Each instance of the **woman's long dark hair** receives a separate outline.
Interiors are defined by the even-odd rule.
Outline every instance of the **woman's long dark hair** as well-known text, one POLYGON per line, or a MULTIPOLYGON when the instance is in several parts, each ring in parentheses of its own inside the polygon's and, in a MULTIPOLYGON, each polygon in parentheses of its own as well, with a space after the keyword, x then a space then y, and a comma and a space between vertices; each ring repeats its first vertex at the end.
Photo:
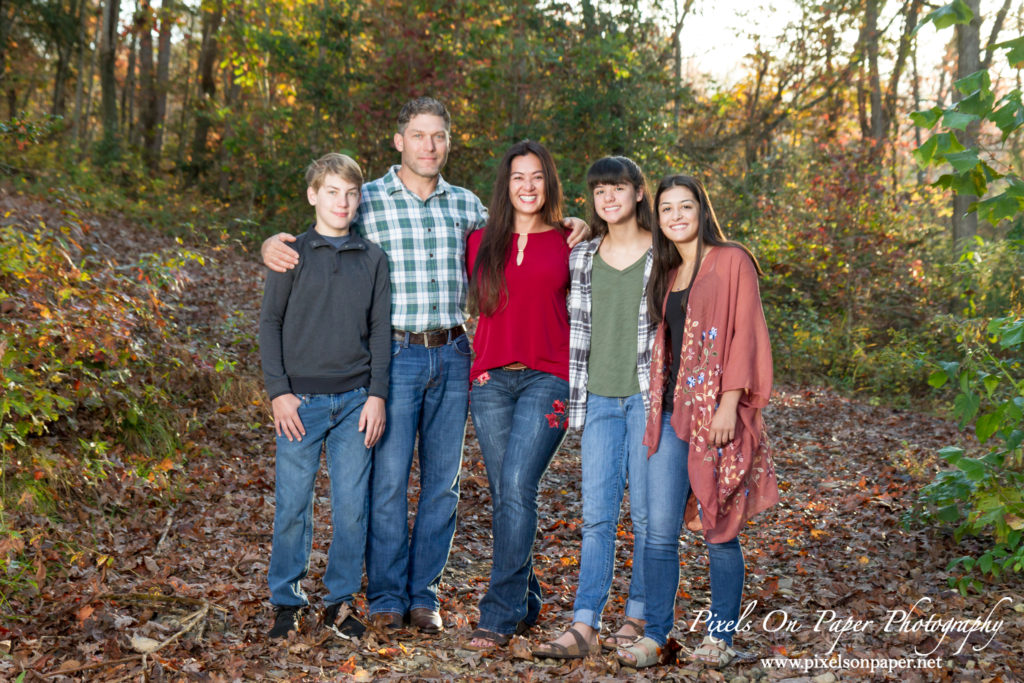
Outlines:
MULTIPOLYGON (((696 262, 688 287, 692 286, 700 268, 705 246, 731 246, 740 248, 750 257, 758 275, 764 274, 752 252, 745 246, 735 241, 727 240, 721 228, 710 200, 702 183, 692 176, 678 174, 665 177, 659 184, 653 203, 656 213, 662 194, 675 187, 684 187, 689 189, 697 199, 699 208, 698 225, 698 244, 696 262)), ((673 270, 682 264, 682 259, 674 243, 665 236, 660 228, 652 231, 653 257, 652 271, 648 284, 648 308, 652 321, 659 323, 662 319, 662 307, 665 297, 671 286, 670 276, 673 270)))
POLYGON ((489 217, 471 274, 469 290, 469 306, 471 312, 491 315, 498 311, 502 297, 507 295, 507 285, 504 273, 514 233, 514 211, 509 194, 512 161, 518 157, 534 154, 540 161, 544 176, 545 201, 540 213, 543 222, 560 230, 563 216, 563 194, 553 159, 549 151, 539 143, 528 139, 511 145, 499 164, 489 211, 489 217))
POLYGON ((608 223, 597 214, 594 199, 594 190, 599 185, 609 185, 628 184, 633 186, 636 191, 643 190, 643 195, 635 207, 638 226, 642 229, 654 233, 658 227, 651 203, 650 195, 643 172, 635 162, 625 156, 602 157, 592 164, 587 172, 586 180, 589 192, 590 225, 592 238, 602 237, 608 233, 608 223))

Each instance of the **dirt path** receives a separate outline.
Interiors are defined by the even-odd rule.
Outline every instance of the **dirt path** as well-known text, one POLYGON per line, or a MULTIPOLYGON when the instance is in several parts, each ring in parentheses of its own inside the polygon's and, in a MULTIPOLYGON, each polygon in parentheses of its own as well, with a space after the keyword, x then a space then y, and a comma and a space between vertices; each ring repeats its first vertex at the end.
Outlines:
MULTIPOLYGON (((77 549, 66 566, 42 579, 35 594, 3 597, 12 614, 0 625, 0 678, 32 680, 365 680, 416 679, 609 680, 636 676, 607 655, 569 664, 529 660, 525 640, 499 654, 483 657, 458 648, 474 624, 489 569, 489 505, 484 467, 470 426, 464 453, 459 529, 441 589, 447 631, 438 638, 370 633, 358 644, 325 639, 310 617, 294 642, 272 645, 264 638, 271 621, 265 585, 273 511, 272 440, 260 391, 255 335, 262 275, 251 254, 242 254, 237 244, 202 249, 206 266, 191 265, 179 291, 167 295, 181 327, 233 350, 239 360, 231 373, 214 373, 209 396, 180 407, 191 425, 183 457, 149 488, 119 484, 115 475, 91 496, 69 496, 59 524, 37 512, 14 520, 44 531, 43 557, 65 547, 77 549), (144 648, 175 638, 144 659, 132 646, 144 648)), ((1020 577, 965 599, 946 586, 945 565, 959 554, 949 535, 901 526, 900 517, 912 504, 937 448, 955 441, 956 431, 948 422, 848 400, 824 389, 779 387, 766 414, 784 494, 780 505, 757 518, 742 536, 747 568, 745 594, 750 630, 737 636, 736 646, 755 658, 718 673, 669 664, 643 672, 645 679, 756 680, 823 676, 815 680, 862 680, 1016 681, 1024 672, 1024 590, 1020 577), (847 660, 916 659, 915 650, 938 658, 936 667, 918 670, 851 667, 830 670, 823 660, 838 654, 847 660), (810 671, 765 669, 756 658, 778 656, 809 661, 810 671), (957 621, 989 616, 999 627, 969 635, 957 621), (906 622, 894 618, 918 605, 906 622), (960 627, 944 635, 942 625, 960 627)), ((526 640, 538 644, 569 624, 576 581, 580 534, 579 439, 570 435, 542 483, 540 537, 536 546, 537 570, 547 597, 540 625, 526 640)), ((675 638, 688 648, 700 641, 687 627, 709 600, 706 557, 701 539, 685 534, 675 638)), ((308 591, 318 601, 328 535, 325 473, 318 486, 316 535, 308 591)), ((606 615, 612 625, 621 617, 631 534, 624 515, 618 557, 620 571, 606 615)), ((124 243, 131 226, 96 226, 96 238, 124 243)), ((141 250, 170 248, 168 240, 133 237, 141 250)))

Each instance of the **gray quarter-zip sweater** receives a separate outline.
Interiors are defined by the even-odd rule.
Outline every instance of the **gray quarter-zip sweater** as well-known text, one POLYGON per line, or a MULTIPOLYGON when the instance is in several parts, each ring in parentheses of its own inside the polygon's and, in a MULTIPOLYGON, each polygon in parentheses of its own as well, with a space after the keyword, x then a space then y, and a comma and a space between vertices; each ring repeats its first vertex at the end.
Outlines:
POLYGON ((291 245, 300 255, 298 266, 285 273, 268 272, 262 304, 259 339, 265 385, 271 399, 286 393, 339 393, 366 386, 370 395, 386 399, 391 350, 390 287, 387 257, 379 247, 354 234, 339 248, 334 247, 312 227, 291 245))

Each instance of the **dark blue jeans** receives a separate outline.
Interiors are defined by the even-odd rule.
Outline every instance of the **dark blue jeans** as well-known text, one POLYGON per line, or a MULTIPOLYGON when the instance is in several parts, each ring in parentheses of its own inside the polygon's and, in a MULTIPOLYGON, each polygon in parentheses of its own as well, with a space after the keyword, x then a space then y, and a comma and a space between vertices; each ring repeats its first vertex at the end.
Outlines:
MULTIPOLYGON (((663 646, 674 624, 676 595, 679 581, 679 542, 690 485, 688 474, 688 443, 679 439, 670 423, 671 414, 664 413, 659 448, 647 461, 648 524, 644 562, 644 576, 646 583, 645 634, 663 646)), ((708 543, 711 592, 710 618, 706 621, 709 634, 722 639, 731 645, 739 616, 745 568, 738 537, 723 543, 708 543)))
POLYGON ((358 421, 368 394, 367 389, 360 388, 338 394, 300 394, 298 413, 306 432, 301 441, 278 437, 275 461, 275 510, 271 559, 267 575, 271 602, 276 606, 304 606, 309 603, 300 583, 308 571, 313 531, 313 506, 315 478, 320 466, 321 449, 325 451, 330 483, 332 538, 323 580, 328 592, 324 603, 350 602, 361 587, 363 556, 367 526, 367 500, 371 453, 364 445, 364 434, 358 431, 358 421))
POLYGON ((471 395, 471 408, 474 424, 487 471, 493 511, 492 524, 493 547, 492 568, 488 590, 480 603, 480 628, 503 634, 512 634, 519 622, 536 623, 541 607, 541 590, 532 566, 532 550, 537 531, 537 498, 539 482, 564 437, 565 409, 569 391, 568 382, 554 375, 532 369, 508 371, 499 368, 490 370, 487 381, 475 380, 471 395))
POLYGON ((432 348, 393 340, 386 431, 374 450, 370 504, 370 519, 367 549, 367 595, 370 613, 403 613, 412 608, 439 609, 437 591, 455 533, 462 451, 467 416, 471 349, 465 334, 450 343, 432 348), (420 494, 410 539, 408 514, 408 486, 414 450, 419 458, 420 494))

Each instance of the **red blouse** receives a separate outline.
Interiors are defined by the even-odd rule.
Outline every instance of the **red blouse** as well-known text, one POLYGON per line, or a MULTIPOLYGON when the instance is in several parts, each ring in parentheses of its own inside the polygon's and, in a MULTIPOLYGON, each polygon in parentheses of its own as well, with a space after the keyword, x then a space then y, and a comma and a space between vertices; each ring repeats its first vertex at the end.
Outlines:
MULTIPOLYGON (((569 337, 567 298, 570 282, 568 260, 570 251, 561 230, 553 229, 545 232, 529 234, 521 265, 515 265, 516 241, 514 237, 506 262, 505 273, 508 294, 502 296, 497 312, 492 315, 480 315, 473 341, 474 359, 471 369, 471 382, 488 370, 517 362, 523 363, 530 368, 553 374, 568 381, 569 337)), ((469 236, 467 244, 468 271, 471 277, 484 230, 476 230, 469 236)))

